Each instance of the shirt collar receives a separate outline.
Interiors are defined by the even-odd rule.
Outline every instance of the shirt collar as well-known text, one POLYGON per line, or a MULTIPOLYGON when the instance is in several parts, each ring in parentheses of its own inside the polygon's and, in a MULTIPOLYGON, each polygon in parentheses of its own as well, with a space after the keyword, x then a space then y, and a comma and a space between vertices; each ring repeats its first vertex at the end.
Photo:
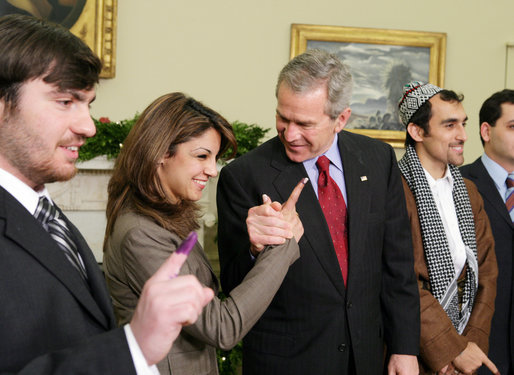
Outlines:
POLYGON ((311 168, 316 168, 315 164, 319 157, 323 155, 327 157, 334 166, 338 168, 341 172, 343 171, 339 148, 337 142, 338 144, 338 138, 337 133, 330 148, 326 152, 311 159, 304 161, 303 163, 307 171, 311 168))
POLYGON ((39 201, 39 197, 43 195, 47 197, 51 202, 51 199, 47 190, 45 186, 41 191, 37 192, 23 182, 19 179, 10 173, 0 168, 0 186, 6 190, 10 194, 33 215, 35 212, 39 201))
POLYGON ((489 174, 498 188, 506 188, 506 180, 508 176, 508 172, 484 153, 481 157, 481 160, 489 174))
POLYGON ((423 169, 424 171, 429 185, 432 190, 438 182, 444 183, 447 183, 452 190, 453 190, 453 188, 454 180, 449 167, 447 164, 446 170, 444 176, 436 180, 431 175, 424 167, 423 169))

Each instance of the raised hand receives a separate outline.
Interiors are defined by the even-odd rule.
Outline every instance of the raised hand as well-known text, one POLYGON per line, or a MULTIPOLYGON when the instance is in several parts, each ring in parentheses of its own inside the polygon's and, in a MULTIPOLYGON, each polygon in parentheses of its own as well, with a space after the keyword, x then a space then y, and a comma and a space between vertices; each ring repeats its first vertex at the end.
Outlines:
POLYGON ((249 210, 246 222, 250 240, 252 253, 256 256, 265 246, 283 244, 286 240, 295 237, 298 242, 303 234, 303 226, 296 212, 295 206, 304 187, 308 180, 304 178, 296 185, 288 199, 283 205, 278 202, 272 202, 268 195, 263 195, 263 205, 253 207, 249 210))
POLYGON ((293 235, 298 243, 303 235, 304 231, 303 225, 296 210, 296 204, 304 187, 308 180, 309 179, 305 178, 300 181, 292 192, 288 199, 282 207, 281 211, 283 215, 285 220, 289 222, 293 235))
POLYGON ((184 252, 174 252, 144 285, 139 301, 130 324, 131 329, 142 352, 148 364, 152 365, 162 360, 170 350, 173 342, 180 333, 182 326, 194 323, 201 313, 203 308, 214 296, 214 292, 209 288, 203 287, 194 275, 177 276, 182 265, 186 259, 184 252))

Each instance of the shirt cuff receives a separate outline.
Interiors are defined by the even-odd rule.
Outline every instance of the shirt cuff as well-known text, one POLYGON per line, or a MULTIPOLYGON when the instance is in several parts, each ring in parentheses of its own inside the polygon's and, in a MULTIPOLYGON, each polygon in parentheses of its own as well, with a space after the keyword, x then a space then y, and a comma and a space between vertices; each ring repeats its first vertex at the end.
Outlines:
POLYGON ((124 328, 129 348, 137 375, 160 375, 156 365, 149 366, 146 361, 142 352, 133 334, 129 324, 125 324, 124 328))

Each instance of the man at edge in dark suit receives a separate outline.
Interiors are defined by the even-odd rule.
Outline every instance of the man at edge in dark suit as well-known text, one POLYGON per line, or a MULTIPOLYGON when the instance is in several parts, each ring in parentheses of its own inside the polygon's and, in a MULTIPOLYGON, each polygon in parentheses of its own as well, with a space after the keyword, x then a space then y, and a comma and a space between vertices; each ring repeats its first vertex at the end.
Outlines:
MULTIPOLYGON (((278 136, 222 168, 218 187, 219 243, 222 285, 226 293, 237 285, 252 266, 256 252, 247 250, 250 244, 257 249, 275 240, 263 234, 266 230, 247 233, 245 225, 248 210, 259 204, 264 192, 274 201, 285 201, 291 188, 304 176, 310 179, 297 204, 297 211, 304 224, 305 234, 299 243, 301 257, 291 268, 269 308, 243 341, 243 374, 382 374, 384 363, 384 340, 389 353, 388 374, 418 374, 416 357, 419 344, 419 298, 413 270, 412 246, 400 177, 394 152, 388 144, 343 130, 351 114, 349 106, 353 80, 347 69, 336 56, 322 51, 312 50, 296 57, 283 68, 278 79, 276 121, 278 136)), ((273 226, 272 217, 263 226, 273 226)))
MULTIPOLYGON (((502 375, 514 375, 514 276, 513 272, 514 250, 514 208, 509 216, 506 204, 508 191, 507 178, 509 174, 514 181, 514 90, 506 89, 492 95, 482 105, 479 116, 481 141, 484 147, 484 154, 473 163, 460 168, 462 175, 474 182, 483 198, 485 209, 488 215, 495 242, 495 249, 498 265, 497 293, 489 340, 489 357, 495 364, 502 375)), ((479 374, 487 374, 491 373, 486 367, 479 369, 479 374)))
POLYGON ((27 16, 11 15, 0 18, 0 301, 0 373, 39 374, 156 374, 155 364, 165 356, 184 324, 195 321, 205 305, 213 296, 212 290, 202 287, 194 276, 176 277, 185 257, 174 253, 146 284, 131 322, 124 327, 116 328, 111 303, 102 274, 91 251, 78 231, 52 202, 45 187, 46 183, 68 180, 76 173, 75 163, 80 146, 96 132, 89 111, 102 63, 83 42, 65 29, 27 16))

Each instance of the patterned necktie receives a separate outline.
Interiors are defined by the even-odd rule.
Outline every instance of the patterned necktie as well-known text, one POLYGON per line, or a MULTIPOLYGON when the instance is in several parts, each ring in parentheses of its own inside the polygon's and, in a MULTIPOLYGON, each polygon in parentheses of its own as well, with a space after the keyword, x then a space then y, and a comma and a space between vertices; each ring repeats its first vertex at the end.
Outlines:
POLYGON ((506 205, 510 215, 512 221, 514 224, 514 172, 510 172, 508 176, 506 182, 507 186, 506 199, 506 205))
POLYGON ((328 225, 337 257, 345 284, 347 284, 348 264, 348 246, 347 223, 347 211, 345 202, 341 192, 335 181, 330 177, 329 170, 330 160, 325 156, 321 156, 316 163, 319 171, 318 186, 318 199, 328 225))
POLYGON ((72 239, 71 233, 62 218, 59 217, 59 213, 54 206, 45 196, 40 196, 38 205, 34 214, 37 220, 41 222, 51 236, 57 243, 59 247, 64 253, 67 258, 71 263, 79 272, 82 278, 86 281, 87 275, 81 259, 80 259, 76 244, 72 239))

